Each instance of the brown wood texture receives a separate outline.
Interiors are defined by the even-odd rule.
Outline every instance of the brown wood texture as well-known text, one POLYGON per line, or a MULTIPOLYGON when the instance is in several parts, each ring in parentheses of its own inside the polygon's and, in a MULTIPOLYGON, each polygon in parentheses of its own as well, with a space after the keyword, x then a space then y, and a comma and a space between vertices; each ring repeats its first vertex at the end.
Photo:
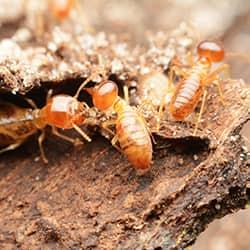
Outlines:
MULTIPOLYGON (((160 131, 153 134, 156 140, 152 168, 145 176, 138 176, 125 157, 114 149, 107 140, 100 135, 94 133, 92 142, 76 148, 52 136, 48 136, 44 147, 50 164, 44 165, 37 157, 39 153, 35 136, 18 149, 0 156, 0 249, 182 249, 194 242, 196 238, 212 220, 245 207, 250 200, 250 181, 249 156, 240 133, 241 128, 249 119, 249 91, 243 82, 238 80, 228 80, 223 82, 223 90, 226 105, 222 105, 215 88, 209 88, 209 95, 202 121, 197 136, 193 136, 194 122, 174 122, 164 117, 160 131)), ((98 67, 98 53, 105 57, 104 66, 106 74, 119 82, 120 86, 125 84, 131 87, 131 81, 137 82, 138 74, 147 69, 168 68, 168 63, 179 50, 175 48, 182 37, 175 37, 177 44, 171 44, 171 50, 168 44, 169 36, 163 37, 156 50, 152 51, 152 47, 137 49, 132 48, 123 41, 119 42, 115 36, 93 35, 74 36, 67 32, 54 35, 62 37, 61 43, 55 43, 55 37, 49 37, 44 44, 38 46, 36 43, 24 44, 16 43, 11 39, 7 41, 11 56, 5 60, 1 60, 1 97, 19 102, 25 93, 40 104, 44 105, 43 95, 49 87, 62 91, 74 92, 81 81, 98 67)), ((138 83, 135 88, 141 88, 138 83)), ((185 47, 182 52, 189 49, 185 47)))

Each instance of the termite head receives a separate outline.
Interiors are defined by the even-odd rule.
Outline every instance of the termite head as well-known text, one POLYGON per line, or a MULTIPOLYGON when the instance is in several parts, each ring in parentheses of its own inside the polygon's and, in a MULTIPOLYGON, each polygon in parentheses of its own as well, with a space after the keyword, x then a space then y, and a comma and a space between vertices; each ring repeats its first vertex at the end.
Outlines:
POLYGON ((56 95, 49 99, 49 100, 45 107, 41 110, 41 114, 49 125, 55 126, 59 128, 65 128, 63 129, 72 128, 73 124, 79 125, 83 123, 86 117, 83 115, 84 105, 72 96, 60 94, 61 95, 56 95))
POLYGON ((105 110, 113 106, 118 96, 118 88, 115 82, 114 82, 110 80, 107 80, 103 81, 99 84, 93 88, 87 90, 92 96, 93 103, 96 108, 100 110, 105 110))
POLYGON ((197 47, 197 51, 198 55, 202 58, 207 58, 211 63, 216 62, 221 62, 224 58, 224 53, 225 55, 224 49, 222 45, 213 41, 203 41, 199 43, 197 47))
POLYGON ((56 18, 61 21, 65 19, 69 16, 70 12, 75 4, 75 0, 49 0, 49 7, 52 12, 53 16, 56 18))

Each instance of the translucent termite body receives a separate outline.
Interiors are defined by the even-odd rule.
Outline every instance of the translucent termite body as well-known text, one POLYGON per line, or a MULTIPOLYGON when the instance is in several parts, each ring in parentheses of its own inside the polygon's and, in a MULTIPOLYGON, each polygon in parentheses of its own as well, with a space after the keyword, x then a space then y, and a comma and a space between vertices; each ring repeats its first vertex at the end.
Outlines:
POLYGON ((35 108, 22 108, 9 103, 1 103, 0 106, 0 146, 6 147, 0 150, 0 153, 15 149, 19 146, 30 136, 39 130, 43 131, 42 132, 38 139, 42 157, 45 163, 47 161, 42 146, 45 135, 43 129, 49 124, 52 128, 52 132, 63 139, 76 144, 80 142, 60 133, 56 128, 69 129, 74 128, 88 141, 92 140, 77 126, 83 124, 86 118, 84 114, 86 107, 85 103, 77 101, 77 99, 71 96, 59 94, 61 95, 56 95, 49 99, 45 106, 41 109, 35 108))
POLYGON ((139 77, 137 92, 138 92, 139 104, 139 108, 146 120, 150 122, 150 127, 151 131, 159 131, 161 121, 163 117, 163 112, 165 107, 168 107, 170 101, 175 91, 175 87, 170 79, 163 72, 157 71, 153 71, 149 73, 139 77))
POLYGON ((117 86, 114 82, 109 80, 105 80, 93 88, 87 90, 92 96, 94 106, 98 109, 104 111, 110 108, 114 110, 117 115, 117 119, 112 122, 116 128, 116 133, 111 143, 115 146, 116 142, 118 141, 120 145, 120 149, 126 156, 132 165, 138 170, 149 170, 152 159, 152 144, 151 140, 150 133, 144 119, 135 108, 130 106, 127 102, 118 96, 118 90, 117 86))
POLYGON ((223 47, 219 44, 215 42, 211 41, 202 41, 197 47, 197 51, 199 58, 196 62, 194 62, 191 68, 183 73, 183 78, 177 83, 175 91, 169 105, 169 109, 170 113, 174 119, 178 121, 182 121, 193 112, 197 105, 200 100, 201 96, 204 95, 206 87, 212 82, 218 78, 220 72, 228 70, 228 65, 224 64, 218 67, 215 71, 211 72, 212 63, 221 62, 224 58, 224 51, 223 47))
POLYGON ((144 103, 151 103, 155 108, 160 107, 161 104, 167 105, 170 99, 168 94, 170 94, 172 98, 172 87, 168 78, 166 75, 159 71, 154 71, 144 75, 140 75, 138 83, 138 88, 137 92, 140 99, 141 105, 144 105, 144 103))
POLYGON ((3 149, 0 152, 2 152, 13 149, 19 146, 25 140, 31 135, 35 133, 38 129, 34 121, 34 114, 32 109, 21 108, 15 105, 3 101, 0 105, 0 139, 1 137, 0 143, 1 147, 7 147, 3 149))

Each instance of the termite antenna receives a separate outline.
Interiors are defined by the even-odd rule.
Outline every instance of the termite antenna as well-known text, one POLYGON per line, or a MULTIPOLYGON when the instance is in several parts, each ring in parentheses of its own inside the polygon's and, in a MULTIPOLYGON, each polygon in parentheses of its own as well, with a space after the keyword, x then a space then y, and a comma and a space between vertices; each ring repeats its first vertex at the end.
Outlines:
POLYGON ((79 87, 75 95, 74 94, 74 98, 78 98, 80 93, 86 85, 96 77, 99 75, 102 75, 103 77, 107 74, 105 72, 104 61, 103 57, 100 55, 98 55, 98 68, 85 80, 84 81, 79 87))
POLYGON ((46 99, 46 103, 48 103, 51 98, 53 94, 53 90, 51 88, 47 93, 46 99))
POLYGON ((90 77, 89 77, 85 80, 84 81, 79 87, 75 95, 74 94, 74 98, 78 99, 80 92, 82 91, 86 84, 87 84, 91 81, 92 77, 91 75, 90 77))
POLYGON ((32 108, 37 109, 38 109, 37 105, 36 104, 32 99, 25 97, 24 98, 24 99, 32 108))

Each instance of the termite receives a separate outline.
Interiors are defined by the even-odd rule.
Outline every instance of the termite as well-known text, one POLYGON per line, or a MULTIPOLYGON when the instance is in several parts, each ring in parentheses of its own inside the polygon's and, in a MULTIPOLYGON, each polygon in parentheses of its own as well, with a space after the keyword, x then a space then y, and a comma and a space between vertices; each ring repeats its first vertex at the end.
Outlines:
POLYGON ((57 21, 62 22, 70 17, 71 11, 75 10, 77 13, 77 19, 82 25, 87 32, 94 32, 94 30, 89 23, 85 15, 84 16, 84 11, 82 6, 83 4, 83 0, 82 2, 79 0, 48 0, 49 2, 49 10, 51 11, 52 15, 57 21))
POLYGON ((143 105, 145 103, 151 103, 155 108, 160 107, 161 104, 167 105, 168 104, 173 93, 173 89, 174 89, 169 79, 163 72, 159 71, 153 71, 151 72, 140 76, 138 82, 138 95, 140 99, 140 103, 143 105))
MULTIPOLYGON (((194 134, 196 134, 201 117, 204 108, 207 92, 206 87, 212 82, 219 79, 219 73, 223 72, 228 72, 229 65, 225 64, 221 64, 218 68, 211 72, 212 63, 221 62, 224 58, 224 48, 220 44, 213 41, 202 41, 197 47, 197 52, 199 57, 197 61, 193 63, 192 67, 188 70, 183 73, 183 78, 177 83, 175 91, 169 105, 169 109, 170 113, 174 119, 178 121, 182 121, 193 112, 197 105, 202 95, 203 97, 199 115, 198 120, 195 127, 194 134)), ((219 94, 220 94, 222 98, 222 94, 219 81, 217 81, 217 85, 219 90, 219 94)))
POLYGON ((84 13, 83 6, 83 1, 77 0, 50 0, 42 1, 24 0, 24 3, 27 9, 27 23, 29 27, 33 30, 35 34, 38 39, 43 38, 44 35, 56 25, 60 25, 59 26, 67 24, 75 25, 76 23, 80 24, 79 27, 82 26, 83 29, 88 32, 93 32, 94 30, 89 23, 84 13), (72 14, 77 13, 74 15, 72 14))
POLYGON ((116 128, 116 133, 111 142, 117 149, 116 144, 118 140, 121 150, 126 156, 135 169, 144 171, 149 170, 152 159, 152 144, 149 130, 145 121, 135 107, 131 107, 125 100, 118 96, 118 88, 115 82, 108 80, 104 80, 92 88, 85 88, 86 91, 91 94, 94 106, 101 111, 105 111, 112 108, 117 115, 117 119, 114 121, 109 121, 103 126, 107 129, 108 125, 114 124, 116 128))
POLYGON ((76 0, 49 0, 49 8, 51 11, 53 15, 57 20, 62 21, 66 19, 69 15, 71 11, 76 5, 76 0))
MULTIPOLYGON (((137 90, 139 98, 140 110, 143 110, 144 117, 148 117, 151 123, 155 123, 156 131, 158 131, 160 127, 160 123, 163 112, 163 107, 168 106, 169 103, 173 95, 175 90, 174 86, 170 80, 163 72, 159 71, 153 71, 149 73, 141 76, 140 76, 138 80, 138 90, 137 90)), ((150 127, 151 129, 152 125, 150 127)))
POLYGON ((0 116, 0 136, 1 138, 0 145, 4 147, 0 152, 1 153, 11 150, 13 150, 18 147, 30 136, 40 130, 41 130, 41 134, 38 139, 40 149, 42 158, 45 163, 49 162, 47 161, 42 145, 45 135, 44 128, 49 124, 52 128, 52 132, 57 136, 74 144, 79 143, 79 140, 71 138, 58 132, 58 128, 67 129, 73 128, 82 135, 85 140, 91 141, 88 135, 78 127, 83 124, 86 118, 84 111, 87 105, 83 102, 79 102, 76 98, 69 95, 59 94, 47 99, 47 104, 41 109, 36 108, 35 104, 30 100, 27 101, 35 108, 22 108, 10 103, 1 103, 0 116))

